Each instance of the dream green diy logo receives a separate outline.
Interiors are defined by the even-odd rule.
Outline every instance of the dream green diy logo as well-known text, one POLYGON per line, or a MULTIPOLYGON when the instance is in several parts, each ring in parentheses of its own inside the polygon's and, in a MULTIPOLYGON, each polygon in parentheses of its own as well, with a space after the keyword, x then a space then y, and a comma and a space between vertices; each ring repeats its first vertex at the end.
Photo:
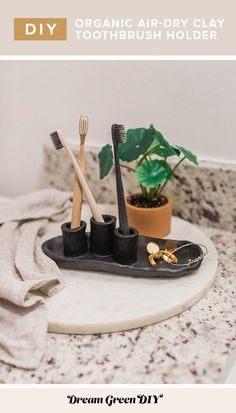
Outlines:
POLYGON ((14 40, 29 41, 41 41, 39 40, 48 41, 58 41, 67 40, 67 18, 14 18, 14 40))

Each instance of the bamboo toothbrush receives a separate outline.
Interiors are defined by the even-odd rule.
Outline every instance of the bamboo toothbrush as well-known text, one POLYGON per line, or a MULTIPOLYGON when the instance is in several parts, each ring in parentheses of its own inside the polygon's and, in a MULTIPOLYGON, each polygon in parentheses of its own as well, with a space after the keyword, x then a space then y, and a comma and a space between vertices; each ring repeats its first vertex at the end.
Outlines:
POLYGON ((119 144, 125 142, 125 129, 123 125, 113 124, 111 130, 113 143, 114 155, 115 164, 116 184, 117 194, 118 208, 119 216, 120 230, 122 234, 126 235, 130 234, 128 223, 127 214, 124 195, 120 165, 118 154, 118 150, 119 144))
POLYGON ((63 134, 62 131, 58 130, 50 134, 53 143, 56 150, 62 149, 64 147, 73 164, 77 177, 84 192, 86 198, 91 210, 93 216, 96 221, 100 222, 104 222, 104 220, 99 210, 96 202, 90 190, 86 180, 73 154, 65 139, 63 134))
MULTIPOLYGON (((83 192, 80 183, 79 183, 77 178, 75 178, 73 194, 72 212, 71 223, 71 228, 78 228, 81 224, 81 212, 83 197, 83 192)), ((88 130, 88 119, 86 116, 82 115, 80 118, 79 123, 80 145, 79 155, 78 160, 78 164, 83 174, 84 172, 84 145, 86 137, 88 130)))

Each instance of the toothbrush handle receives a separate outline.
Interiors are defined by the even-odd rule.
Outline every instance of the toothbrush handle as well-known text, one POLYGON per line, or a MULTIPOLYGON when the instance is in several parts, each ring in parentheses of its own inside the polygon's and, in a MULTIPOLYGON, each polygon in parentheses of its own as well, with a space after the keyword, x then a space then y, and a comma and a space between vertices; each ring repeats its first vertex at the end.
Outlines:
POLYGON ((118 204, 119 219, 120 227, 122 234, 127 235, 129 235, 129 228, 128 223, 127 212, 125 202, 124 192, 121 173, 120 164, 118 156, 118 146, 117 143, 114 147, 114 159, 115 163, 116 181, 117 196, 118 204))
POLYGON ((90 207, 92 213, 95 220, 99 222, 104 222, 104 220, 99 210, 96 202, 89 188, 86 180, 74 156, 70 148, 64 146, 64 147, 67 151, 67 152, 70 157, 72 162, 78 179, 83 190, 88 203, 90 207))
MULTIPOLYGON (((80 183, 77 178, 77 174, 75 177, 73 195, 72 211, 71 224, 71 229, 76 228, 80 226, 81 222, 81 212, 83 196, 83 192, 80 183)), ((83 174, 84 172, 84 145, 80 143, 80 148, 79 155, 77 163, 78 163, 83 174)))

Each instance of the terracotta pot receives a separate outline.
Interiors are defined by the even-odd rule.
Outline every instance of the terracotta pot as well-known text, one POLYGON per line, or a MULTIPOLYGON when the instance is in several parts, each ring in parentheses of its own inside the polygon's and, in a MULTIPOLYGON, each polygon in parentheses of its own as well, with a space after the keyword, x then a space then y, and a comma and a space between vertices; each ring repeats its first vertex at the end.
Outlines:
POLYGON ((170 233, 171 228, 171 224, 172 208, 173 203, 171 198, 167 198, 168 202, 164 205, 160 207, 156 208, 143 208, 132 206, 128 201, 129 196, 126 200, 126 204, 127 212, 128 216, 129 226, 136 228, 139 232, 140 235, 152 237, 156 237, 160 238, 166 236, 170 233))

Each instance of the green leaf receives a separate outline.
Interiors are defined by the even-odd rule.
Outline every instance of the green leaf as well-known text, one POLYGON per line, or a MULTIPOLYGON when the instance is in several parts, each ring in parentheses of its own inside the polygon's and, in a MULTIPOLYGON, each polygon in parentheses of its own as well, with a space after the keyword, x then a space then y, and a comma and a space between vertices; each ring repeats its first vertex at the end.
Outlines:
POLYGON ((154 153, 162 157, 166 158, 172 156, 176 156, 177 154, 177 153, 174 147, 171 146, 170 148, 164 148, 160 146, 161 147, 155 148, 157 149, 152 152, 153 153, 154 153))
POLYGON ((154 151, 158 148, 156 147, 160 147, 160 143, 159 145, 158 143, 155 139, 155 137, 152 143, 148 149, 148 151, 150 155, 154 153, 156 152, 154 151))
POLYGON ((198 165, 198 163, 197 156, 195 155, 191 152, 182 147, 177 146, 177 147, 183 154, 187 159, 196 165, 198 165))
POLYGON ((161 163, 166 170, 167 176, 168 181, 169 180, 171 180, 173 176, 173 173, 171 168, 168 164, 167 162, 161 160, 160 162, 159 160, 160 165, 161 163))
POLYGON ((175 151, 177 156, 179 157, 181 153, 181 151, 176 147, 172 146, 173 150, 175 151))
POLYGON ((173 146, 169 144, 160 131, 156 130, 153 126, 154 125, 150 125, 150 129, 152 129, 154 136, 154 140, 152 144, 149 149, 149 152, 151 149, 151 154, 156 154, 162 157, 177 156, 175 155, 179 156, 180 155, 180 151, 176 148, 173 146))
POLYGON ((103 179, 110 171, 113 165, 113 154, 111 145, 107 144, 101 150, 98 155, 99 159, 100 175, 100 179, 103 179))
POLYGON ((150 160, 152 161, 148 161, 141 165, 136 169, 136 178, 139 184, 144 186, 147 187, 154 187, 166 180, 170 180, 172 176, 172 171, 171 169, 166 162, 158 160, 150 160))
POLYGON ((156 142, 160 144, 160 146, 171 151, 172 149, 172 147, 167 141, 164 137, 161 132, 157 131, 156 129, 152 127, 154 135, 154 140, 155 138, 156 142))
POLYGON ((144 154, 150 146, 154 138, 152 129, 138 128, 136 129, 131 129, 127 130, 126 137, 126 142, 119 145, 119 158, 124 161, 130 162, 139 158, 139 156, 144 154))

